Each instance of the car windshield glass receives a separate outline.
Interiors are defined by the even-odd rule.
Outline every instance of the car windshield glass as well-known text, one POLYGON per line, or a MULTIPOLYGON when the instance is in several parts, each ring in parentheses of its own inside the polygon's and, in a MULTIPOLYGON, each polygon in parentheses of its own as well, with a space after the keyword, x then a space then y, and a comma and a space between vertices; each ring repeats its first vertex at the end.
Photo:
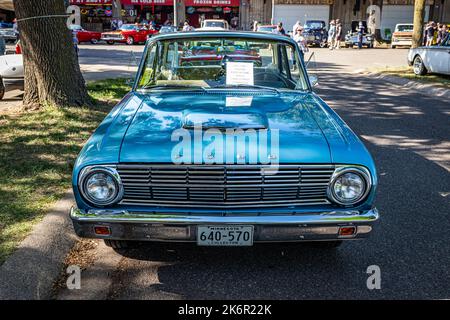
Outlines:
POLYGON ((204 25, 206 27, 223 28, 224 28, 224 23, 219 21, 206 21, 204 25))
POLYGON ((406 32, 413 31, 413 25, 399 25, 397 29, 398 29, 398 31, 402 32, 406 32))
POLYGON ((160 40, 150 44, 138 78, 137 89, 145 90, 156 87, 172 89, 176 86, 210 89, 230 87, 244 89, 249 88, 287 90, 308 90, 305 73, 295 46, 290 43, 272 40, 264 40, 248 38, 205 38, 187 38, 160 40))
POLYGON ((321 22, 306 22, 306 25, 305 23, 304 28, 313 29, 318 29, 323 28, 323 23, 321 22))
POLYGON ((119 29, 124 30, 132 30, 136 28, 136 26, 134 25, 124 25, 119 29))
POLYGON ((259 26, 258 31, 263 32, 271 32, 276 28, 272 27, 260 27, 259 26))

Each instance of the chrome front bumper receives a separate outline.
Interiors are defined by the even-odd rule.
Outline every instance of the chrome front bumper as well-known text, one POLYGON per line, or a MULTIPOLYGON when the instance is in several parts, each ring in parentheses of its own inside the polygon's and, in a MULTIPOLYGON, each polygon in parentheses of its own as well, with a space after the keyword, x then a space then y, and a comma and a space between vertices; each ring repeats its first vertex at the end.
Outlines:
POLYGON ((332 240, 344 240, 365 238, 371 232, 373 225, 379 218, 378 212, 376 208, 366 211, 340 211, 283 215, 272 214, 268 215, 185 215, 176 213, 172 214, 155 214, 132 212, 121 210, 91 210, 87 212, 72 207, 70 215, 76 232, 78 236, 88 238, 98 238, 118 240, 161 241, 195 242, 197 237, 197 225, 254 225, 254 242, 274 242, 332 240), (339 236, 339 228, 348 226, 356 226, 356 233, 351 236, 339 236), (111 234, 107 236, 100 236, 94 232, 94 227, 103 226, 109 227, 111 234))

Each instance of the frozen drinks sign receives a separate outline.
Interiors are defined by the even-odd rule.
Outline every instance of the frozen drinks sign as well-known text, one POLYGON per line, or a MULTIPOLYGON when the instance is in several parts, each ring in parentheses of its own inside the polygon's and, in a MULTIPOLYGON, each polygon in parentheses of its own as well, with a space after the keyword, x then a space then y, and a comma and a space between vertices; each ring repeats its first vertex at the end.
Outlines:
POLYGON ((239 0, 186 0, 185 3, 186 6, 206 6, 221 7, 232 6, 236 7, 239 6, 240 2, 239 0))

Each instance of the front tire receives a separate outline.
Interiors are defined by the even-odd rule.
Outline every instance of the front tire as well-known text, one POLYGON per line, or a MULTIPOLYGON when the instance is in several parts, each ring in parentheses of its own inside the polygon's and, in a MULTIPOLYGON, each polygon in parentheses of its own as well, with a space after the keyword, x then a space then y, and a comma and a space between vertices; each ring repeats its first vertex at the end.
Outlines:
POLYGON ((92 39, 90 40, 91 44, 97 44, 98 43, 98 39, 92 39))
POLYGON ((109 45, 114 45, 115 42, 113 41, 107 41, 105 42, 109 45))
POLYGON ((418 55, 414 58, 413 63, 413 69, 415 74, 418 75, 425 75, 427 72, 427 70, 423 62, 422 58, 418 55))
POLYGON ((126 43, 129 45, 133 45, 134 43, 134 38, 133 37, 129 37, 126 39, 126 43))

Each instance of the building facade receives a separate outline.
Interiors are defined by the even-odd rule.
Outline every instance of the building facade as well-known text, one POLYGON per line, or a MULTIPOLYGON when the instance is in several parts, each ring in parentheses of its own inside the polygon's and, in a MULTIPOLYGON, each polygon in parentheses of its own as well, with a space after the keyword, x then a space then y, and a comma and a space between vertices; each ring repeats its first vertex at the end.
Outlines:
MULTIPOLYGON (((254 21, 264 24, 283 22, 287 30, 292 30, 292 26, 298 21, 304 24, 306 20, 323 20, 328 24, 331 19, 340 19, 343 25, 344 32, 351 30, 353 25, 359 21, 366 21, 373 5, 379 6, 379 27, 382 37, 388 37, 397 23, 413 23, 414 0, 65 0, 68 4, 80 6, 81 23, 85 29, 102 31, 111 29, 111 20, 120 19, 126 23, 153 21, 160 25, 167 23, 182 23, 187 20, 191 25, 198 27, 202 19, 226 19, 234 29, 251 30, 254 21)), ((425 20, 450 24, 450 0, 427 0, 425 20)), ((4 20, 12 20, 12 15, 7 12, 1 12, 4 20)))

